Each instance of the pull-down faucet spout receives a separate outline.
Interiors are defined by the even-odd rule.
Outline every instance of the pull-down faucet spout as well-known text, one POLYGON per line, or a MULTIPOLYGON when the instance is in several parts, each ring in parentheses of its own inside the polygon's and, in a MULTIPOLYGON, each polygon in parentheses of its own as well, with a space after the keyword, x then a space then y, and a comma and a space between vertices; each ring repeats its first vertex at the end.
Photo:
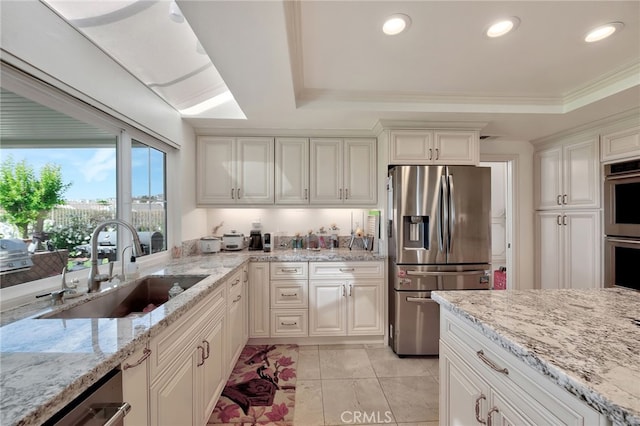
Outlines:
MULTIPOLYGON (((96 292, 100 291, 100 287, 102 282, 110 280, 111 277, 107 274, 100 274, 98 267, 98 237, 100 232, 108 225, 121 225, 127 228, 131 232, 133 239, 133 247, 136 256, 141 256, 143 253, 138 233, 132 225, 120 219, 111 219, 97 225, 92 234, 91 239, 91 268, 88 280, 88 292, 96 292)), ((120 260, 124 262, 124 258, 120 260)))

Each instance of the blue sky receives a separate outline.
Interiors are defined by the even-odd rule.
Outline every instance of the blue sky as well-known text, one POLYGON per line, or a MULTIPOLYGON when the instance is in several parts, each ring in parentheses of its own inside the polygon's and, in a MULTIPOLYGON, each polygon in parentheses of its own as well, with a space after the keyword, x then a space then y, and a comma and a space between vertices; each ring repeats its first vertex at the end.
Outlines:
MULTIPOLYGON (((36 149, 1 149, 0 157, 3 162, 10 154, 16 163, 24 159, 31 165, 37 174, 43 165, 47 163, 53 163, 61 166, 64 183, 73 183, 64 194, 64 198, 68 200, 92 200, 116 198, 116 148, 38 148, 36 149)), ((133 150, 132 156, 133 172, 133 185, 132 189, 134 197, 148 194, 155 195, 163 192, 162 171, 163 167, 162 154, 158 151, 138 148, 133 150), (154 177, 149 185, 149 169, 154 177)))

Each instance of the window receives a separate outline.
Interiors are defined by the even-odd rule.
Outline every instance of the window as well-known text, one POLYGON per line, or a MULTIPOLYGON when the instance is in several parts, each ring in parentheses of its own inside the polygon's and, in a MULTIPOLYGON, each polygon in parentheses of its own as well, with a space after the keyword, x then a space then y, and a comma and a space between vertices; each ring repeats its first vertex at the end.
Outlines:
MULTIPOLYGON (((167 250, 166 153, 162 151, 160 141, 132 140, 128 133, 115 127, 104 128, 77 119, 3 88, 0 92, 0 139, 0 161, 6 169, 17 171, 19 167, 32 172, 32 180, 42 180, 41 171, 47 166, 57 171, 63 185, 59 195, 63 202, 42 212, 39 219, 28 223, 25 233, 8 213, 10 205, 0 205, 0 237, 4 240, 10 239, 28 246, 33 265, 28 268, 12 270, 2 265, 0 284, 2 288, 25 283, 60 274, 65 266, 69 272, 89 267, 91 233, 98 223, 115 218, 125 219, 137 229, 146 255, 162 252, 167 250)), ((98 236, 98 256, 104 262, 122 259, 128 234, 118 243, 117 227, 107 227, 98 236)))

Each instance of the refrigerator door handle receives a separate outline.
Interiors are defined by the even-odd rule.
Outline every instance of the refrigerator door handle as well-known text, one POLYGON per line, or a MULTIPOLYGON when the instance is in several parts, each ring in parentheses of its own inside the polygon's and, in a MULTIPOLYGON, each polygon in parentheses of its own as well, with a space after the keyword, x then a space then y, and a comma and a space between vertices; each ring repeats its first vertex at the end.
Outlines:
POLYGON ((436 302, 431 299, 432 298, 413 297, 406 297, 406 301, 408 302, 419 303, 429 303, 436 302))
POLYGON ((446 208, 446 204, 447 194, 446 187, 445 176, 441 176, 439 196, 438 206, 437 211, 437 225, 438 237, 439 251, 444 253, 446 249, 445 244, 445 237, 446 239, 445 230, 445 225, 448 221, 448 213, 446 208))
POLYGON ((410 270, 405 273, 410 276, 449 276, 470 275, 482 275, 486 274, 486 270, 481 270, 459 271, 412 271, 410 270))
POLYGON ((449 208, 448 235, 447 253, 451 253, 452 246, 454 239, 455 230, 456 214, 454 192, 454 188, 453 175, 447 175, 448 189, 448 206, 449 208))

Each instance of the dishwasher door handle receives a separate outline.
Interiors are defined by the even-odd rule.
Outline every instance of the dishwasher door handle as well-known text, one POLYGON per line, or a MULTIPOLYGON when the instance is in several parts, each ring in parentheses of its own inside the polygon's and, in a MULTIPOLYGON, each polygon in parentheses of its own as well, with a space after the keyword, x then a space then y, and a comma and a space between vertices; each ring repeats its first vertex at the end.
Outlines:
POLYGON ((120 423, 121 420, 129 413, 131 409, 131 405, 127 402, 123 402, 121 406, 117 409, 113 416, 107 420, 104 424, 104 426, 114 426, 120 423))
POLYGON ((431 303, 431 302, 435 303, 432 298, 414 297, 406 297, 406 301, 408 302, 419 303, 431 303))

